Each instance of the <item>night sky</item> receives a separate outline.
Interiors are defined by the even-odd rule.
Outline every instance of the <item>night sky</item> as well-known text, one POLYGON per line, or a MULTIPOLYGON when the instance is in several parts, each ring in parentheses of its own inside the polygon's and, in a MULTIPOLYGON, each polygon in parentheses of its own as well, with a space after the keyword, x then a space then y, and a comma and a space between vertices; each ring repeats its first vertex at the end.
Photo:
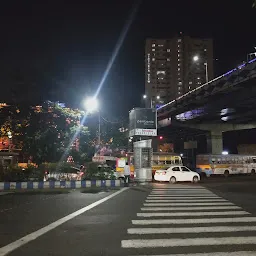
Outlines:
MULTIPOLYGON (((83 98, 95 92, 102 78, 117 42, 134 7, 137 2, 128 0, 82 1, 33 1, 4 1, 0 8, 1 52, 0 65, 1 101, 15 100, 20 101, 27 100, 40 101, 48 99, 62 101, 73 107, 79 107, 83 98)), ((210 37, 214 38, 214 57, 220 59, 215 64, 215 74, 217 75, 224 72, 246 60, 247 53, 252 52, 256 42, 255 26, 256 22, 256 9, 252 9, 252 0, 224 0, 220 1, 196 0, 178 1, 172 0, 144 1, 140 5, 133 21, 99 95, 101 102, 101 107, 104 111, 116 115, 127 115, 127 111, 133 107, 141 104, 140 100, 144 90, 144 44, 147 37, 168 38, 180 32, 191 36, 210 37)))

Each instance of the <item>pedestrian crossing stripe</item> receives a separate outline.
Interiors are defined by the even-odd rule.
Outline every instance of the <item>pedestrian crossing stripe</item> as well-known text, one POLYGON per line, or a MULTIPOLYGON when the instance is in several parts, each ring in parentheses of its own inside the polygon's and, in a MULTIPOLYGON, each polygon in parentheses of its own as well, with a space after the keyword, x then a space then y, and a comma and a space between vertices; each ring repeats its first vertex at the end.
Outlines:
POLYGON ((256 231, 256 226, 216 226, 212 227, 206 226, 208 227, 195 227, 175 228, 131 228, 127 230, 128 235, 129 234, 140 234, 138 235, 147 234, 179 234, 186 233, 184 234, 201 233, 210 233, 231 232, 239 232, 252 231, 256 231))
POLYGON ((205 246, 228 245, 256 245, 256 236, 253 236, 249 237, 221 237, 199 238, 190 238, 182 239, 178 238, 172 239, 141 239, 127 240, 123 240, 121 243, 123 248, 145 248, 168 247, 178 247, 201 246, 205 246))
POLYGON ((144 201, 149 202, 188 202, 186 203, 195 202, 210 202, 208 201, 213 202, 227 202, 227 200, 225 199, 189 199, 191 200, 183 199, 175 199, 177 200, 171 199, 147 199, 144 201))
POLYGON ((220 223, 239 223, 256 222, 256 217, 234 217, 232 218, 216 218, 198 219, 194 218, 190 219, 153 219, 147 220, 149 219, 143 220, 132 220, 132 224, 135 225, 159 225, 178 224, 201 224, 220 223))
MULTIPOLYGON (((256 256, 256 252, 254 251, 238 251, 234 252, 222 252, 204 253, 198 253, 182 254, 178 254, 158 255, 150 255, 153 256, 256 256)), ((139 256, 150 256, 148 255, 136 255, 139 256)))
POLYGON ((144 203, 144 206, 174 206, 203 206, 224 205, 233 205, 233 203, 229 202, 213 202, 208 203, 204 202, 200 203, 196 202, 186 203, 156 203, 151 202, 153 203, 144 203))
MULTIPOLYGON (((193 211, 210 210, 228 210, 241 209, 241 207, 235 205, 232 205, 228 206, 208 206, 200 207, 202 206, 188 207, 145 207, 141 208, 141 211, 193 211)), ((196 212, 193 212, 193 216, 194 214, 196 212)))
MULTIPOLYGON (((175 217, 190 216, 191 218, 191 213, 189 212, 184 212, 176 213, 178 212, 172 213, 165 212, 165 213, 154 212, 152 213, 137 213, 137 216, 140 217, 175 217)), ((193 213, 193 216, 219 216, 224 215, 222 216, 233 215, 246 215, 251 214, 245 211, 227 211, 223 212, 199 212, 193 213)))
POLYGON ((164 199, 162 200, 169 199, 185 199, 189 200, 200 199, 222 199, 221 197, 215 196, 193 196, 195 197, 191 196, 167 196, 169 195, 160 196, 150 195, 146 198, 149 199, 164 199))

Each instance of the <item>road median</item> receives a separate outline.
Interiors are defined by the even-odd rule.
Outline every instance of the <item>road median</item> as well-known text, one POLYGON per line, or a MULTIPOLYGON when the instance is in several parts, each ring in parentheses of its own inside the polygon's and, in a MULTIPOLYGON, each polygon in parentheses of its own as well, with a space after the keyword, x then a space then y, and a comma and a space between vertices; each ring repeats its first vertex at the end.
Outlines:
POLYGON ((62 189, 69 188, 67 189, 87 188, 92 188, 96 187, 100 188, 109 187, 121 187, 123 183, 119 180, 85 180, 83 181, 50 181, 28 182, 0 182, 0 191, 21 190, 27 190, 48 189, 62 189))

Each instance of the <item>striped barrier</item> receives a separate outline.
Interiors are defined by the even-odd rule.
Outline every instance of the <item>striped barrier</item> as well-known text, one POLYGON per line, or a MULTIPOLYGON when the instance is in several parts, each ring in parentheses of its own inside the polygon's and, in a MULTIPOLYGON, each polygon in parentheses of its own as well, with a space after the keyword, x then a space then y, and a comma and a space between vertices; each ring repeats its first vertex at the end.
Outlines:
POLYGON ((43 189, 68 188, 74 189, 79 188, 102 187, 120 187, 121 185, 121 181, 119 180, 93 180, 89 181, 87 180, 85 181, 50 181, 30 182, 0 182, 0 191, 7 190, 12 190, 33 189, 43 189))

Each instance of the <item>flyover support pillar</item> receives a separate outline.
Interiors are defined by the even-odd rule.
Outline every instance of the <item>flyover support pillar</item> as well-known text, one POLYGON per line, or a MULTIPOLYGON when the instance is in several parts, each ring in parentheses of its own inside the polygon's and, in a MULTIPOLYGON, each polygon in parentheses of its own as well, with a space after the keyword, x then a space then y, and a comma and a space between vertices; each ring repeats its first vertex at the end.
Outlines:
POLYGON ((208 153, 213 154, 222 154, 223 150, 223 139, 222 134, 223 132, 240 130, 244 130, 255 129, 256 127, 256 123, 244 124, 207 124, 202 123, 198 124, 192 124, 178 125, 180 126, 187 127, 200 130, 207 131, 209 132, 207 138, 207 145, 208 153))
POLYGON ((211 130, 207 136, 207 145, 208 153, 217 154, 221 154, 223 151, 223 140, 222 131, 220 130, 211 130))

